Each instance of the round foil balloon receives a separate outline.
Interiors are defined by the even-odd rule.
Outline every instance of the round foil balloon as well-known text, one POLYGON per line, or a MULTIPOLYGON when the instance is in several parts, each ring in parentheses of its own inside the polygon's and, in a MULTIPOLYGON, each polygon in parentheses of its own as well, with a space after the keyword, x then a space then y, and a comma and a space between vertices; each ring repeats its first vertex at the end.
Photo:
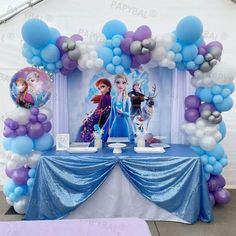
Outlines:
POLYGON ((52 84, 50 77, 43 71, 37 68, 28 67, 21 70, 14 75, 12 79, 10 84, 10 88, 11 96, 15 103, 20 106, 29 109, 33 107, 40 107, 44 105, 49 99, 51 94, 51 90, 52 84))

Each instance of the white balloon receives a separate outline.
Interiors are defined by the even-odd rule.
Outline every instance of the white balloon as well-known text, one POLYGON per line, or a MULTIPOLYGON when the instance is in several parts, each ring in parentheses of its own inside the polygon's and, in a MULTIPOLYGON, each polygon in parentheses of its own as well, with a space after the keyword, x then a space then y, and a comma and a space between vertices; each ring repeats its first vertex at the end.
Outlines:
POLYGON ((219 131, 215 133, 214 136, 215 140, 218 142, 222 139, 222 135, 219 131))
POLYGON ((230 83, 235 79, 236 75, 236 68, 233 66, 223 62, 220 62, 216 64, 211 71, 211 77, 213 81, 217 84, 225 84, 230 83))
POLYGON ((91 59, 97 59, 98 56, 96 51, 91 51, 90 54, 89 54, 91 59))
POLYGON ((204 135, 204 131, 200 129, 197 129, 195 134, 197 138, 202 138, 204 135))
POLYGON ((206 122, 201 118, 199 118, 196 122, 196 127, 198 128, 202 128, 206 126, 206 122))
POLYGON ((186 134, 191 136, 195 134, 196 130, 196 127, 194 123, 188 123, 185 128, 184 130, 186 134))
POLYGON ((103 60, 99 58, 97 60, 96 58, 95 64, 96 68, 101 68, 103 65, 103 60))
POLYGON ((47 116, 47 120, 45 121, 50 121, 52 119, 53 115, 52 111, 49 107, 45 106, 44 106, 39 109, 40 111, 40 113, 45 114, 47 116))
POLYGON ((16 202, 14 202, 13 206, 15 211, 19 214, 24 214, 25 212, 25 207, 28 199, 26 198, 28 197, 22 197, 21 199, 16 202))
POLYGON ((6 202, 11 206, 13 206, 13 201, 12 203, 8 197, 6 197, 6 202))
POLYGON ((31 114, 29 109, 26 109, 22 107, 18 107, 9 115, 9 119, 10 118, 15 121, 16 121, 20 124, 27 124, 28 122, 28 121, 30 114, 31 114))
POLYGON ((36 165, 37 167, 39 161, 41 157, 41 155, 42 153, 38 151, 34 151, 27 159, 27 166, 31 168, 36 168, 36 165))
POLYGON ((93 68, 94 64, 92 60, 88 60, 86 63, 86 67, 89 69, 93 68))
POLYGON ((204 136, 201 140, 200 138, 199 144, 202 149, 208 151, 213 150, 216 145, 216 140, 211 136, 204 136))
POLYGON ((192 145, 197 146, 199 145, 199 141, 197 137, 193 136, 188 136, 187 139, 192 145))

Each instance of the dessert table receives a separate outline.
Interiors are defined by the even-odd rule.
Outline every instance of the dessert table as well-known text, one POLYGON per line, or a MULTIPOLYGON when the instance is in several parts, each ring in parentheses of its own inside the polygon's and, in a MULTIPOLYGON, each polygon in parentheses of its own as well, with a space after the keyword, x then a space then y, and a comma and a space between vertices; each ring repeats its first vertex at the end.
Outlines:
POLYGON ((25 219, 30 220, 72 218, 93 218, 116 217, 137 217, 152 220, 167 220, 178 221, 186 223, 193 223, 199 220, 206 222, 212 221, 213 217, 206 183, 200 159, 187 145, 172 145, 165 153, 157 154, 148 154, 134 153, 133 146, 129 145, 128 147, 124 148, 122 153, 118 155, 113 154, 111 149, 106 146, 96 153, 84 154, 70 154, 64 151, 59 152, 52 150, 43 154, 36 171, 35 183, 31 193, 28 205, 26 210, 25 219))

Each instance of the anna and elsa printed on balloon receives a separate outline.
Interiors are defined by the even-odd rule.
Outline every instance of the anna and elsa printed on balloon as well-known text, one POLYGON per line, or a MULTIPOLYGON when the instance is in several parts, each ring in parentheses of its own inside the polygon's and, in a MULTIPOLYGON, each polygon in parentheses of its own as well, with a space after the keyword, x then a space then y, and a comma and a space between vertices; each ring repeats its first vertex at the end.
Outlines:
POLYGON ((102 72, 91 79, 91 80, 87 97, 96 107, 90 111, 87 111, 84 119, 83 119, 78 131, 76 139, 77 142, 91 142, 94 137, 94 126, 98 125, 103 132, 102 138, 105 142, 108 137, 127 137, 132 142, 134 138, 137 127, 140 123, 149 122, 152 116, 147 116, 146 107, 148 103, 150 107, 154 106, 154 99, 143 94, 149 92, 148 79, 148 75, 145 71, 135 70, 129 77, 123 74, 118 74, 108 79, 106 75, 102 72))
POLYGON ((51 94, 51 85, 52 85, 51 81, 49 77, 45 72, 41 70, 36 68, 29 67, 23 69, 16 73, 12 79, 10 86, 11 94, 11 96, 15 103, 20 106, 29 109, 33 107, 40 107, 44 105, 49 99, 51 94))

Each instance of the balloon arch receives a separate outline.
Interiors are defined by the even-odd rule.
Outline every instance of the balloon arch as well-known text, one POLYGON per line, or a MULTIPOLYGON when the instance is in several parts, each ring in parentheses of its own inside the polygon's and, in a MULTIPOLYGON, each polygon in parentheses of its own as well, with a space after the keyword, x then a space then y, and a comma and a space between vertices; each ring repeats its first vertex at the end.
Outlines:
POLYGON ((133 31, 128 31, 126 25, 118 20, 108 21, 103 27, 100 41, 92 42, 75 33, 72 37, 62 36, 57 29, 49 27, 42 21, 38 19, 31 19, 25 22, 22 28, 22 35, 24 42, 22 53, 28 63, 35 67, 25 68, 15 74, 10 85, 11 89, 11 96, 18 106, 13 114, 5 120, 3 145, 6 151, 7 160, 6 173, 9 179, 4 186, 4 193, 9 204, 14 206, 16 212, 24 214, 28 196, 34 183, 35 169, 40 158, 41 152, 51 149, 53 145, 53 138, 50 132, 52 126, 50 120, 52 116, 51 111, 44 105, 50 97, 50 75, 57 73, 68 75, 77 69, 81 71, 94 69, 98 70, 103 69, 112 75, 117 74, 129 74, 131 70, 142 65, 153 68, 158 66, 187 71, 192 75, 191 83, 196 87, 195 95, 188 96, 185 100, 186 109, 184 114, 186 123, 181 127, 192 149, 200 156, 209 190, 212 207, 215 203, 222 204, 229 202, 230 198, 229 192, 224 188, 225 181, 221 174, 223 167, 227 165, 227 157, 220 143, 225 136, 226 130, 221 113, 229 110, 233 107, 233 102, 230 96, 234 90, 233 81, 236 75, 235 69, 229 65, 220 61, 223 48, 221 43, 216 41, 205 44, 203 34, 203 26, 200 20, 194 16, 187 16, 180 20, 174 32, 160 36, 153 36, 150 28, 144 24, 133 31), (28 84, 33 88, 34 92, 27 93, 28 84))

